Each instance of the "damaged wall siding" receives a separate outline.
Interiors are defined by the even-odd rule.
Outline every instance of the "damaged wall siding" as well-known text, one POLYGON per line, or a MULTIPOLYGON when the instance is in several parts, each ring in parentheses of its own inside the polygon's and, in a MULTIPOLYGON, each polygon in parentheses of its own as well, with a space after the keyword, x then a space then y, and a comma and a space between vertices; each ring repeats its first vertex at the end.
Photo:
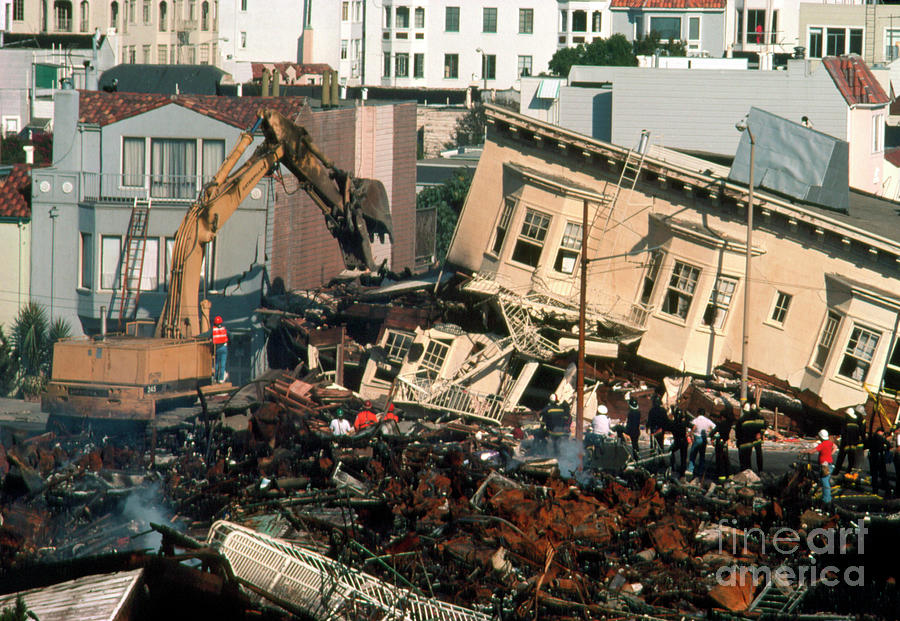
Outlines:
MULTIPOLYGON (((652 254, 646 250, 659 247, 661 263, 655 279, 648 284, 650 312, 638 353, 650 360, 703 375, 727 359, 740 359, 744 278, 745 209, 727 200, 716 200, 683 191, 681 183, 664 183, 644 175, 633 193, 623 188, 606 232, 589 246, 591 265, 587 301, 605 307, 640 302, 652 254), (721 289, 718 315, 707 308, 717 282, 721 289)), ((888 294, 878 296, 859 291, 850 298, 827 273, 838 273, 873 288, 889 291, 896 282, 897 264, 889 257, 879 258, 851 240, 820 236, 774 216, 767 218, 757 208, 752 269, 749 366, 815 392, 834 408, 865 400, 862 380, 877 387, 884 367, 900 302, 888 294), (848 353, 870 334, 878 339, 873 351, 862 352, 867 371, 848 371, 848 353), (823 331, 838 320, 829 348, 823 353, 817 348, 823 331), (791 297, 786 314, 778 322, 779 293, 791 297)), ((581 222, 579 187, 589 187, 598 193, 611 192, 618 178, 618 168, 611 171, 554 143, 544 150, 513 135, 491 131, 449 253, 449 261, 471 270, 495 273, 499 283, 521 293, 567 279, 553 266, 568 223, 581 222), (528 237, 525 219, 536 214, 549 217, 535 268, 514 258, 516 245, 528 237), (574 191, 518 177, 510 162, 565 181, 574 191), (493 252, 505 204, 513 209, 498 253, 493 252)), ((578 271, 569 280, 574 302, 577 298, 578 271)))

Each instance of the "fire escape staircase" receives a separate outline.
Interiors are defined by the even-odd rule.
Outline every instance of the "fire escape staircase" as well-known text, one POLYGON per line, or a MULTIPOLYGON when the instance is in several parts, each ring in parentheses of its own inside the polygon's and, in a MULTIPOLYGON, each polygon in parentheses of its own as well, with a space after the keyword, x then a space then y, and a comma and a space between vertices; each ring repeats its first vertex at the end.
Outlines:
POLYGON ((151 205, 151 200, 135 198, 120 262, 120 288, 114 293, 109 312, 110 319, 118 316, 119 329, 123 328, 126 321, 133 318, 136 313, 140 296, 143 262, 146 246, 147 230, 151 205))
POLYGON ((808 591, 808 586, 804 584, 793 586, 786 585, 779 587, 774 580, 769 580, 747 610, 763 615, 790 615, 797 609, 808 591))

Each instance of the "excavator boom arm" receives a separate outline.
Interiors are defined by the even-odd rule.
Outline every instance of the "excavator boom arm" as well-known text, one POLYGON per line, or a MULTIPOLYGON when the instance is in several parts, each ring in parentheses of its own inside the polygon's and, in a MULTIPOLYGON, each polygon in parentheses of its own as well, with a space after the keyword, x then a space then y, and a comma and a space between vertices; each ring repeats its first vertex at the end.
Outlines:
POLYGON ((346 267, 376 269, 370 244, 375 235, 393 235, 387 194, 381 182, 371 179, 357 179, 339 168, 316 147, 305 130, 274 110, 260 110, 256 124, 241 137, 211 181, 203 189, 198 200, 191 205, 176 234, 173 251, 168 294, 156 331, 158 337, 191 338, 209 330, 209 317, 199 300, 199 287, 205 245, 214 239, 217 233, 259 181, 281 162, 297 177, 302 187, 323 213, 327 229, 338 240, 346 267), (253 139, 253 132, 261 125, 265 139, 243 165, 231 172, 253 139))

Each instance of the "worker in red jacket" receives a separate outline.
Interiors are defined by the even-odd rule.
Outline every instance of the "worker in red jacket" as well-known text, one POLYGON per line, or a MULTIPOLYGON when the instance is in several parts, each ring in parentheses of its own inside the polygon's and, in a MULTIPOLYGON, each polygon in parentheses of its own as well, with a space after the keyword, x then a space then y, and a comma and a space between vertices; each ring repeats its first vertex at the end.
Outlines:
POLYGON ((367 400, 364 403, 364 408, 358 412, 354 422, 354 429, 358 432, 373 425, 379 423, 376 414, 371 409, 372 405, 371 401, 367 400))
POLYGON ((397 415, 394 410, 394 403, 389 403, 386 410, 382 415, 381 422, 393 421, 394 422, 399 422, 399 419, 397 415))
POLYGON ((214 325, 212 329, 212 339, 215 355, 215 382, 220 383, 226 382, 227 377, 226 369, 228 350, 228 334, 227 330, 223 324, 223 320, 221 316, 214 317, 214 325))

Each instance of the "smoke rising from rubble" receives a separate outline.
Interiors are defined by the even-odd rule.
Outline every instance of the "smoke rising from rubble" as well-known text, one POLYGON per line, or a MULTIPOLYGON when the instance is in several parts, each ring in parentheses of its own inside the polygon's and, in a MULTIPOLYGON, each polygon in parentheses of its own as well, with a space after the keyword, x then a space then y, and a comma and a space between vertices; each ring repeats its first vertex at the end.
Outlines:
MULTIPOLYGON (((127 521, 136 521, 139 525, 139 532, 149 531, 151 522, 168 525, 174 513, 161 504, 162 493, 158 482, 153 482, 137 489, 128 496, 122 510, 122 518, 127 521)), ((162 541, 162 535, 155 531, 134 539, 134 547, 141 548, 158 549, 162 541)))

